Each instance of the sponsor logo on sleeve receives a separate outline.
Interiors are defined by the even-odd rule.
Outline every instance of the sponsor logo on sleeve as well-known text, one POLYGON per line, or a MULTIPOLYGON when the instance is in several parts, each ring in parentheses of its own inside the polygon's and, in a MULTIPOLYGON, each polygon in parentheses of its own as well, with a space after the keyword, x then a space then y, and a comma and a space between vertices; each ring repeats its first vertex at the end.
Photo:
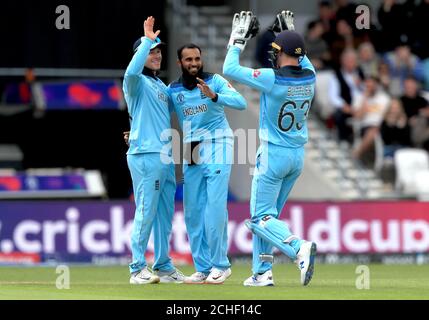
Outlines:
POLYGON ((255 69, 253 72, 253 76, 254 78, 258 78, 260 76, 261 72, 260 71, 255 69))

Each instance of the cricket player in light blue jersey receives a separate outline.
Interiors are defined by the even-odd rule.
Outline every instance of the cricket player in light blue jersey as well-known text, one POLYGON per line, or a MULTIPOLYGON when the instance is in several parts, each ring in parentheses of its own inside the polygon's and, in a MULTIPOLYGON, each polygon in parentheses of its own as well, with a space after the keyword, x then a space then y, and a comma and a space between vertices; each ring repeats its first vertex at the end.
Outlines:
POLYGON ((189 155, 183 164, 184 180, 184 212, 186 225, 196 272, 185 279, 184 283, 199 284, 205 283, 222 284, 231 274, 230 264, 227 254, 227 234, 228 216, 227 207, 228 187, 231 170, 233 151, 233 135, 224 112, 225 106, 244 111, 246 107, 246 100, 220 75, 203 72, 203 63, 201 57, 201 48, 191 43, 178 49, 178 63, 182 69, 182 76, 169 85, 169 93, 182 130, 185 153, 189 155))
POLYGON ((278 219, 289 194, 303 167, 304 155, 304 146, 308 138, 306 122, 314 94, 315 82, 315 69, 305 55, 304 41, 300 35, 293 30, 293 14, 289 11, 283 11, 278 15, 272 30, 278 33, 272 45, 272 56, 273 68, 252 69, 240 66, 239 55, 244 49, 247 41, 257 33, 259 24, 251 12, 243 12, 234 15, 232 32, 223 69, 224 74, 230 78, 261 91, 260 106, 260 146, 257 152, 255 173, 252 184, 251 205, 251 219, 245 223, 253 233, 253 275, 243 282, 245 286, 267 286, 274 285, 272 272, 273 246, 296 262, 301 274, 301 285, 308 285, 313 275, 316 243, 302 240, 292 233, 286 223, 278 219))
POLYGON ((149 16, 144 23, 144 31, 145 35, 134 44, 134 55, 126 70, 124 78, 123 89, 130 119, 129 148, 127 155, 127 160, 132 179, 136 207, 131 240, 131 247, 133 260, 129 267, 131 275, 130 284, 142 284, 164 282, 182 283, 184 279, 184 275, 174 267, 169 256, 169 241, 171 232, 174 209, 174 198, 176 185, 175 178, 174 164, 166 164, 161 161, 161 154, 163 147, 168 141, 162 141, 161 133, 170 130, 170 113, 171 107, 166 85, 156 76, 161 66, 162 55, 160 47, 162 44, 157 36, 161 31, 153 32, 154 18, 149 16), (154 259, 153 272, 149 270, 144 256, 152 228, 154 232, 154 259))

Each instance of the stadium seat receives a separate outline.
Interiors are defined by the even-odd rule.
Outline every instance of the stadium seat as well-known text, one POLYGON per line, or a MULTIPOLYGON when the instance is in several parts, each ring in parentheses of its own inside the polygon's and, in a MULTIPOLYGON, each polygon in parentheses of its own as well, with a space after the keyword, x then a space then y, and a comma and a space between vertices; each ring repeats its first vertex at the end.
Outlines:
POLYGON ((422 201, 429 201, 429 170, 424 170, 426 171, 421 172, 418 174, 418 178, 416 181, 417 196, 417 200, 422 201))
POLYGON ((429 155, 425 150, 413 148, 404 148, 396 151, 394 158, 394 162, 397 175, 396 178, 395 187, 398 191, 402 191, 404 195, 415 196, 429 192, 429 155))

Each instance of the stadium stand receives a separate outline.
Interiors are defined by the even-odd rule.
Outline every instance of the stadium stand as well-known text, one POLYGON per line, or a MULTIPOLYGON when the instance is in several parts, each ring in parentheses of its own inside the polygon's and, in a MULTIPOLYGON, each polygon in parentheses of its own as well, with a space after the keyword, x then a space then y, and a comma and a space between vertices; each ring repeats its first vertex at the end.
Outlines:
MULTIPOLYGON (((50 50, 54 68, 1 68, 2 105, 0 109, 0 143, 21 150, 7 152, 9 157, 20 160, 10 166, 24 169, 31 168, 68 167, 100 170, 109 198, 124 198, 130 195, 130 184, 129 175, 123 155, 126 150, 120 133, 128 128, 128 122, 122 99, 109 106, 116 110, 67 110, 67 114, 62 110, 66 96, 62 95, 50 105, 45 98, 56 90, 69 90, 77 101, 84 105, 98 97, 95 88, 100 85, 99 81, 110 81, 118 87, 110 93, 116 100, 115 92, 119 92, 122 70, 111 68, 125 67, 129 54, 122 49, 141 34, 141 25, 135 20, 116 29, 111 25, 112 34, 118 42, 109 61, 96 58, 97 47, 102 48, 103 39, 92 44, 87 36, 79 40, 72 31, 66 38, 76 43, 76 47, 64 46, 71 49, 70 56, 80 56, 82 61, 73 61, 62 55, 63 61, 58 61, 58 51, 50 50), (86 44, 93 49, 85 58, 76 53, 86 44), (120 30, 126 28, 137 30, 130 34, 119 37, 120 30), (49 156, 54 143, 58 156, 55 160, 49 156), (28 136, 18 129, 23 127, 33 134, 28 136), (100 141, 95 148, 89 141, 100 141), (96 121, 103 113, 103 123, 96 121), (59 66, 72 66, 73 68, 56 68, 59 66), (63 85, 57 81, 62 78, 63 85), (104 70, 94 69, 98 66, 104 70)), ((352 157, 353 145, 337 141, 332 117, 334 110, 327 94, 334 70, 328 56, 324 55, 324 60, 317 74, 316 94, 309 121, 310 133, 306 165, 324 187, 311 193, 301 191, 308 182, 304 172, 291 196, 295 199, 319 199, 336 198, 341 199, 390 198, 401 195, 395 186, 395 175, 398 168, 392 157, 386 157, 386 142, 383 135, 377 135, 368 159, 356 159, 352 157), (391 171, 388 175, 383 174, 386 169, 391 171), (327 195, 321 190, 330 190, 327 195)), ((158 3, 160 7, 166 6, 165 16, 157 18, 163 31, 162 36, 168 43, 166 83, 175 79, 180 71, 175 65, 176 56, 175 49, 185 42, 194 42, 202 47, 206 71, 220 72, 226 50, 226 42, 229 36, 234 3, 227 1, 197 3, 181 0, 170 0, 158 3)), ((380 80, 384 88, 393 97, 393 93, 402 91, 390 63, 392 57, 398 56, 410 59, 415 67, 412 71, 422 85, 422 89, 427 88, 427 58, 414 38, 406 40, 398 35, 390 35, 392 43, 382 47, 377 40, 380 35, 384 34, 389 13, 382 12, 383 20, 376 23, 369 32, 358 32, 352 36, 359 38, 351 47, 361 52, 361 67, 368 73, 380 70, 380 80), (368 59, 364 49, 370 52, 374 59, 368 59), (405 46, 409 49, 396 50, 405 46)), ((314 26, 313 21, 321 21, 324 29, 323 36, 313 34, 312 43, 317 43, 319 36, 331 49, 333 42, 348 45, 341 38, 334 27, 339 20, 351 23, 346 10, 338 10, 334 6, 322 12, 330 3, 325 1, 318 12, 315 4, 314 16, 297 12, 295 18, 297 26, 302 26, 302 33, 307 32, 305 26, 314 26), (335 17, 336 10, 341 19, 335 17)), ((256 92, 234 83, 235 88, 244 94, 249 104, 248 112, 239 115, 227 110, 231 128, 248 130, 256 128, 259 116, 258 111, 259 98, 256 92)), ((239 200, 249 200, 252 165, 251 153, 249 149, 248 164, 234 166, 231 181, 231 193, 239 200)), ((256 66, 253 55, 257 41, 250 41, 241 59, 243 65, 256 66)), ((82 17, 85 10, 96 10, 96 5, 79 4, 78 15, 84 25, 90 24, 82 17)), ((49 58, 37 53, 29 62, 45 64, 49 58)), ((131 6, 141 6, 136 4, 124 4, 117 8, 122 12, 129 12, 131 6)), ((53 42, 61 44, 65 40, 52 33, 53 42)), ((409 145, 423 150, 427 147, 423 141, 418 145, 409 145)), ((113 101, 103 96, 103 108, 113 101)), ((21 59, 26 58, 21 55, 10 60, 12 64, 21 59)), ((427 100, 428 92, 421 90, 420 95, 427 100)), ((100 17, 109 13, 107 8, 100 11, 100 17)), ((40 37, 44 30, 36 30, 35 38, 40 37)), ((377 3, 371 3, 375 10, 381 10, 377 3)), ((17 44, 23 52, 26 42, 17 44)), ((177 169, 178 182, 181 178, 180 168, 177 169)))

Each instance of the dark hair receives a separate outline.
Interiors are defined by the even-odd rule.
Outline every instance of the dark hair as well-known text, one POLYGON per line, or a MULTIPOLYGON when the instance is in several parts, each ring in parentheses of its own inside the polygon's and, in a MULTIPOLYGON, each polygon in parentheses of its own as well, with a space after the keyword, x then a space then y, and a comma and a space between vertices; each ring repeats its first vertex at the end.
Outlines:
POLYGON ((316 25, 321 23, 321 21, 319 20, 312 20, 314 21, 310 21, 307 25, 307 30, 309 31, 313 29, 313 27, 314 29, 316 25))
POLYGON ((318 7, 332 7, 332 6, 331 2, 326 0, 325 1, 321 0, 323 1, 320 1, 318 5, 320 6, 318 7))
POLYGON ((184 49, 198 49, 201 55, 201 49, 198 45, 191 43, 184 45, 177 50, 177 56, 180 61, 182 57, 182 53, 184 49))
POLYGON ((370 75, 364 78, 366 79, 363 80, 372 80, 376 82, 377 83, 381 82, 380 81, 379 77, 377 75, 373 74, 370 75))
POLYGON ((404 79, 404 81, 407 80, 412 80, 416 82, 419 82, 419 79, 415 76, 413 74, 409 73, 409 75, 408 73, 404 79))

